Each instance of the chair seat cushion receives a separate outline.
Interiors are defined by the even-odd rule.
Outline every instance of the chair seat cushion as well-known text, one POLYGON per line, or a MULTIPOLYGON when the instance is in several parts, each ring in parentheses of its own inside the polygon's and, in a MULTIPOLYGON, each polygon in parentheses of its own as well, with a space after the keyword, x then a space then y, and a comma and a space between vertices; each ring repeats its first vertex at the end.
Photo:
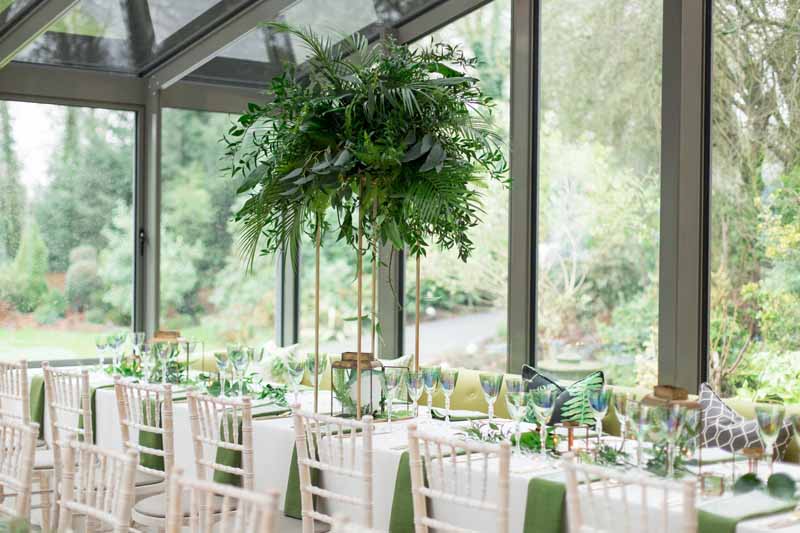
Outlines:
POLYGON ((40 448, 35 451, 34 465, 34 469, 51 469, 54 467, 53 450, 46 448, 40 448))
MULTIPOLYGON (((133 507, 134 512, 154 518, 166 518, 166 512, 167 500, 164 494, 159 494, 142 499, 137 502, 133 507)), ((191 502, 188 494, 184 494, 182 498, 182 508, 183 516, 188 517, 191 513, 191 502)), ((212 501, 212 513, 216 514, 222 511, 222 496, 215 496, 212 501)), ((235 509, 235 502, 233 502, 233 509, 235 509)))
POLYGON ((153 485, 165 481, 162 477, 145 472, 137 470, 136 474, 136 478, 135 485, 138 487, 153 485))

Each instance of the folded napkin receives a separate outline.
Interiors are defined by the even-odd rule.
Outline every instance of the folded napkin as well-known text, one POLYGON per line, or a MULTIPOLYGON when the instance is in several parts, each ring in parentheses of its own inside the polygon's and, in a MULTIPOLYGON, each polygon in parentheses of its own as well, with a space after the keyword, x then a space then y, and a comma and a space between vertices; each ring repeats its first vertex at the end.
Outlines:
POLYGON ((787 511, 793 509, 798 503, 794 500, 777 499, 762 491, 753 491, 738 495, 728 498, 721 498, 699 506, 698 513, 698 533, 735 533, 738 523, 744 520, 787 511))
MULTIPOLYGON (((454 422, 476 420, 489 418, 487 414, 478 411, 462 410, 450 410, 450 420, 454 422)), ((432 408, 432 417, 441 420, 445 420, 447 411, 445 409, 437 408, 432 408)))
POLYGON ((523 531, 527 533, 561 533, 566 531, 566 486, 565 475, 563 471, 532 478, 528 484, 528 488, 523 531))
POLYGON ((39 432, 38 439, 44 438, 44 421, 45 399, 45 394, 43 374, 37 374, 32 376, 29 386, 30 408, 30 412, 31 420, 39 425, 39 432))

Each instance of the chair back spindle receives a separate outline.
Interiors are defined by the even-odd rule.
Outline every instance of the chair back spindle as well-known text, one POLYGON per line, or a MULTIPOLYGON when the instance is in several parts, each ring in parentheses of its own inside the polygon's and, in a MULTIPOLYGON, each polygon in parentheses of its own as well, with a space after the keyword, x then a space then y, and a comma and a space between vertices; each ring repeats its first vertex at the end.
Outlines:
POLYGON ((432 517, 429 512, 427 500, 444 502, 461 507, 495 514, 496 532, 507 533, 509 512, 510 443, 491 444, 467 440, 460 437, 439 435, 418 430, 417 425, 413 424, 408 428, 410 464, 415 527, 417 533, 427 533, 430 528, 464 532, 475 531, 432 517), (496 464, 497 486, 490 487, 490 464, 496 464))
POLYGON ((27 424, 12 420, 0 418, 0 490, 3 497, 0 501, 0 515, 28 520, 30 519, 32 483, 35 449, 39 428, 38 424, 27 424), (14 506, 5 504, 8 499, 14 506))
POLYGON ((187 395, 189 406, 191 429, 198 480, 210 480, 217 471, 242 477, 242 488, 252 490, 254 483, 252 418, 251 399, 246 397, 241 400, 209 396, 190 391, 187 395), (217 452, 220 449, 241 453, 241 468, 217 463, 217 452))
POLYGON ((577 463, 572 456, 567 456, 562 461, 566 476, 566 497, 569 533, 666 533, 670 532, 693 533, 697 532, 696 482, 692 480, 677 482, 653 478, 644 474, 623 472, 598 466, 577 463))
POLYGON ((300 481, 303 528, 303 533, 314 533, 314 519, 327 524, 333 524, 333 517, 320 511, 314 507, 314 497, 345 503, 361 510, 361 525, 370 529, 373 524, 373 436, 374 428, 372 417, 366 416, 359 421, 308 412, 294 405, 294 424, 300 481), (324 489, 312 483, 311 468, 321 471, 353 479, 358 489, 358 495, 344 494, 324 489))
POLYGON ((7 418, 26 424, 31 422, 30 413, 30 398, 28 377, 27 373, 28 369, 27 361, 21 360, 17 362, 0 362, 0 418, 7 418))

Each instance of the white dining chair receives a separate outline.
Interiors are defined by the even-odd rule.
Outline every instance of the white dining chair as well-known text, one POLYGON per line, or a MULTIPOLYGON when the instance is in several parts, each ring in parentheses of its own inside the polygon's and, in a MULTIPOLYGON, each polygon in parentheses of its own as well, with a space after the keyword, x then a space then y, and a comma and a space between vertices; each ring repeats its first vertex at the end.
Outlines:
POLYGON ((330 525, 334 517, 321 512, 320 498, 347 504, 359 510, 360 525, 371 529, 373 522, 373 439, 374 428, 372 417, 366 416, 359 421, 304 411, 296 404, 293 408, 294 425, 300 483, 303 533, 314 533, 314 520, 330 525), (311 469, 317 469, 322 475, 329 474, 353 479, 354 495, 335 492, 312 484, 311 469), (318 506, 313 505, 315 496, 318 500, 318 506))
POLYGON ((0 515, 10 518, 18 518, 30 522, 31 500, 34 456, 39 429, 38 424, 30 424, 5 418, 0 418, 0 490, 0 515), (13 502, 13 507, 6 504, 7 500, 13 502))
POLYGON ((190 391, 187 395, 197 478, 201 480, 213 480, 215 471, 241 477, 243 488, 252 490, 254 483, 252 414, 251 400, 247 397, 241 399, 221 398, 190 391), (226 450, 241 454, 241 468, 217 462, 217 450, 226 450))
POLYGON ((79 518, 85 521, 84 526, 81 530, 87 533, 110 529, 115 533, 128 533, 130 529, 132 508, 135 495, 135 477, 139 454, 132 450, 123 452, 105 449, 84 442, 80 442, 74 438, 61 442, 60 447, 64 454, 63 468, 61 468, 58 533, 64 533, 75 529, 73 518, 79 518))
POLYGON ((183 470, 176 469, 170 474, 169 503, 166 533, 180 533, 188 515, 189 532, 198 533, 274 533, 278 531, 276 527, 279 492, 273 491, 263 493, 209 481, 191 479, 183 475, 183 470))
POLYGON ((147 510, 157 504, 157 499, 163 499, 166 494, 168 485, 168 476, 174 465, 173 397, 171 385, 136 383, 124 380, 119 376, 115 376, 115 389, 123 447, 128 450, 133 450, 139 453, 140 461, 137 468, 135 497, 136 501, 150 499, 134 505, 132 515, 134 523, 165 530, 167 519, 163 516, 154 516, 141 510, 147 510), (139 436, 143 431, 160 437, 162 447, 156 448, 143 444, 139 436), (155 469, 141 464, 143 455, 162 458, 164 470, 155 469))
POLYGON ((506 442, 494 444, 468 440, 462 437, 429 433, 418 429, 415 423, 408 426, 409 456, 415 529, 416 533, 428 533, 429 529, 465 532, 476 531, 431 516, 428 499, 434 506, 437 501, 468 510, 494 515, 494 532, 507 533, 509 517, 510 444, 506 442), (490 486, 490 463, 495 463, 497 481, 495 487, 490 486))
POLYGON ((693 533, 697 532, 696 483, 693 479, 679 482, 654 478, 642 472, 632 473, 598 466, 579 463, 570 455, 561 460, 566 474, 566 502, 569 533, 666 533, 670 532, 693 533))

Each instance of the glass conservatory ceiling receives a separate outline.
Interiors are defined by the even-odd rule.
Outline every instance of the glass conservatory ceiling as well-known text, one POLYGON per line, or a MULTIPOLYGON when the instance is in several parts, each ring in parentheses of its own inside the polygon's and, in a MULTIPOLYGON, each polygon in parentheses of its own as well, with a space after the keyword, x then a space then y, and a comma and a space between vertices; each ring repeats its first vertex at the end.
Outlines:
MULTIPOLYGON (((227 20, 260 1, 256 0, 80 0, 13 58, 18 62, 90 69, 143 76, 205 36, 227 20)), ((382 29, 399 25, 443 1, 441 0, 298 0, 283 11, 279 19, 293 25, 311 28, 332 38, 355 32, 362 32, 372 39, 377 38, 382 29)), ((215 57, 192 72, 186 79, 208 83, 259 87, 280 71, 285 61, 303 63, 307 53, 296 39, 276 34, 258 26, 217 53, 215 57)), ((0 0, 0 38, 26 13, 47 0, 0 0)))

